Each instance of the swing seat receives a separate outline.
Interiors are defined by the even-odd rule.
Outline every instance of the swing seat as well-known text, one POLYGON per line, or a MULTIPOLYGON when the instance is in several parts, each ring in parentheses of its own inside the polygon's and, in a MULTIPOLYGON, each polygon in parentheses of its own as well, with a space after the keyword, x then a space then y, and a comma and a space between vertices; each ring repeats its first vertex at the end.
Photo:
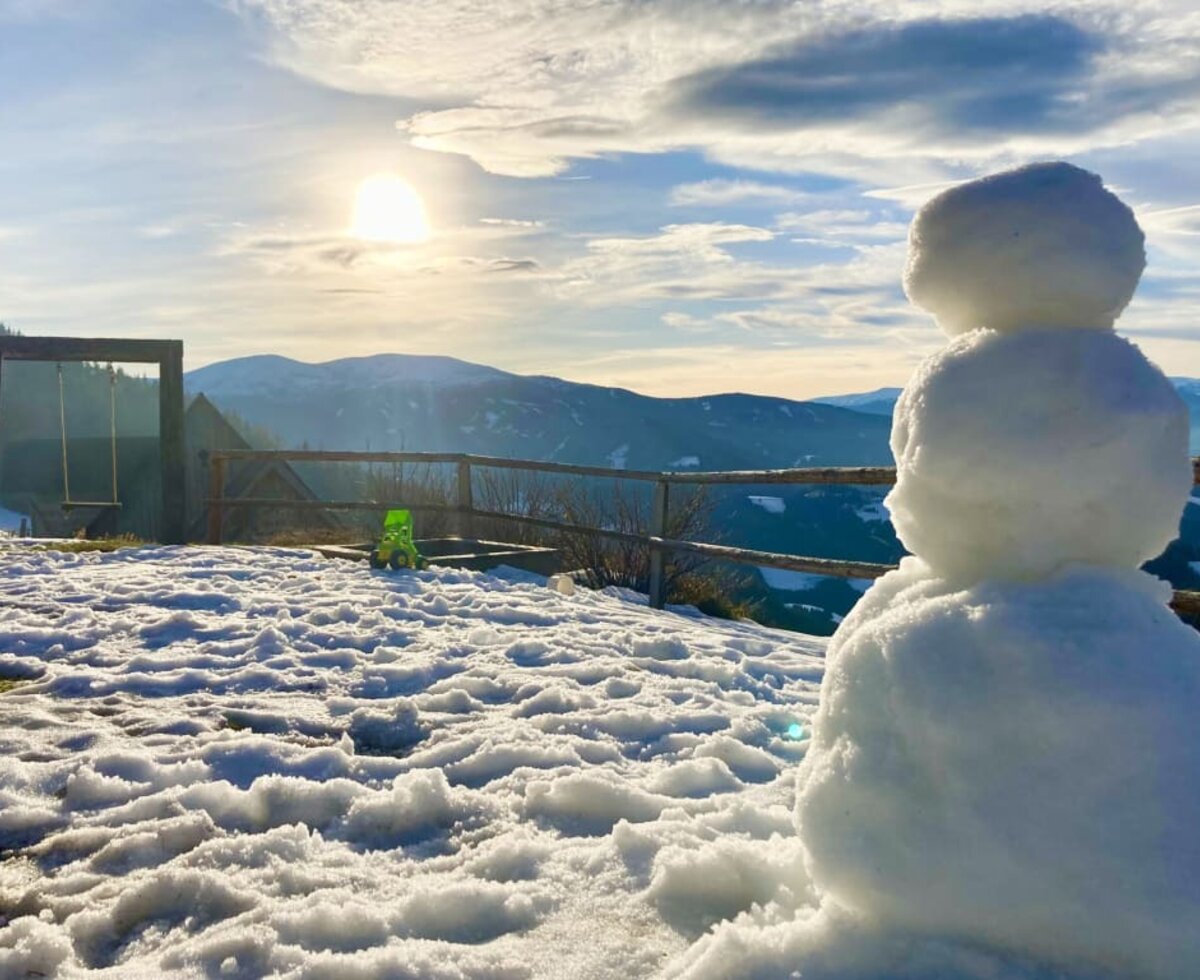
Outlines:
POLYGON ((108 367, 109 389, 111 459, 112 471, 112 499, 104 501, 75 500, 71 497, 64 383, 61 362, 57 367, 60 420, 63 484, 63 500, 60 505, 63 512, 68 513, 77 510, 89 510, 98 511, 122 508, 117 493, 118 479, 117 426, 116 403, 116 375, 110 362, 108 367))
POLYGON ((110 501, 82 501, 66 500, 61 503, 61 508, 64 512, 68 512, 78 509, 119 509, 123 506, 120 502, 110 501))

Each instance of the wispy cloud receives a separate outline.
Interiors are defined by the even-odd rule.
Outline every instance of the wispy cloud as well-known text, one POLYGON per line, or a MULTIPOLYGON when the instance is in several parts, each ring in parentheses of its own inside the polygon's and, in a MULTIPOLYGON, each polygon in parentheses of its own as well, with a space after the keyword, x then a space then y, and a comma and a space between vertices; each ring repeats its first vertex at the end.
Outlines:
POLYGON ((916 355, 941 342, 933 323, 906 303, 899 286, 910 212, 942 188, 986 169, 1059 154, 1102 173, 1139 210, 1152 256, 1144 288, 1121 323, 1176 373, 1200 373, 1200 344, 1193 341, 1200 244, 1195 188, 1200 185, 1200 12, 1192 0, 1117 5, 1114 0, 717 0, 229 0, 195 3, 0 0, 7 55, 0 63, 7 143, 0 157, 0 317, 28 331, 183 336, 192 362, 270 349, 318 358, 388 349, 453 354, 508 367, 639 386, 658 393, 744 387, 793 395, 902 382, 916 355), (426 200, 435 235, 418 247, 364 242, 346 233, 357 183, 381 171, 401 173, 426 200))
POLYGON ((677 206, 720 208, 735 204, 758 203, 770 205, 793 204, 803 200, 809 195, 792 188, 750 180, 716 178, 707 180, 678 185, 671 190, 670 203, 677 206))
POLYGON ((1153 233, 1177 235, 1200 236, 1200 203, 1156 210, 1139 210, 1137 217, 1143 229, 1153 233))
POLYGON ((776 216, 775 227, 781 232, 804 237, 800 240, 818 243, 849 245, 898 242, 906 241, 908 223, 870 209, 824 209, 805 212, 786 212, 776 216))
POLYGON ((313 79, 352 90, 436 101, 439 106, 405 116, 401 128, 420 147, 465 154, 495 172, 528 177, 561 173, 571 161, 614 152, 652 152, 695 146, 723 162, 798 172, 806 159, 856 172, 871 158, 880 177, 889 158, 925 159, 935 179, 938 159, 949 152, 981 164, 1004 156, 1073 151, 1197 124, 1200 83, 1195 17, 1180 0, 1117 12, 1101 2, 1058 3, 1051 14, 1035 0, 905 4, 903 16, 883 0, 799 5, 773 0, 748 5, 709 0, 673 2, 558 0, 536 5, 500 0, 493 5, 397 4, 373 0, 239 0, 263 28, 275 60, 313 79))

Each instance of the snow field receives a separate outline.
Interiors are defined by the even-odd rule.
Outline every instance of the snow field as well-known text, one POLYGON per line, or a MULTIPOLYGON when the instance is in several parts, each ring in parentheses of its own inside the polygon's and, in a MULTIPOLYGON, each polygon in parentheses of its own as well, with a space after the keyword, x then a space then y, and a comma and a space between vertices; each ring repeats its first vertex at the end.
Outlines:
POLYGON ((756 907, 786 911, 808 900, 792 815, 794 764, 802 758, 822 670, 821 640, 652 609, 623 594, 560 595, 536 581, 443 570, 393 576, 285 550, 145 548, 101 556, 6 549, 0 586, 0 676, 27 680, 0 698, 0 976, 219 977, 634 977, 670 975, 690 967, 679 956, 714 923, 756 907))

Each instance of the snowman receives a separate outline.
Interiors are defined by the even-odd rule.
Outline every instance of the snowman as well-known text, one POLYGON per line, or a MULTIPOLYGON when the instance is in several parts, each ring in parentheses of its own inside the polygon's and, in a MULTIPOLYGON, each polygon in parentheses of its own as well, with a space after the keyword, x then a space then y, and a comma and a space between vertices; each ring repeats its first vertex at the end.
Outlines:
POLYGON ((1023 957, 1069 975, 1171 978, 1200 977, 1200 637, 1169 612, 1169 586, 1138 569, 1173 539, 1192 483, 1186 410, 1165 376, 1112 328, 1145 267, 1143 236, 1131 211, 1092 174, 1062 162, 1033 165, 953 187, 929 202, 913 220, 905 285, 908 297, 934 315, 951 342, 919 367, 896 407, 891 443, 899 473, 887 501, 898 535, 913 554, 874 585, 832 638, 813 739, 798 780, 797 817, 810 874, 828 906, 867 924, 1023 957))

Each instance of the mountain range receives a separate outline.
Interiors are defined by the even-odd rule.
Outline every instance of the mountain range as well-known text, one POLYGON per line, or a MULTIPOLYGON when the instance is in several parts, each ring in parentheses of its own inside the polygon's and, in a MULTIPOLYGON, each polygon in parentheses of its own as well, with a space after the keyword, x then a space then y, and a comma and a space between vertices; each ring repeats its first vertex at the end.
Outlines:
MULTIPOLYGON (((850 465, 889 465, 889 418, 836 405, 743 394, 724 394, 692 398, 654 398, 623 389, 574 383, 551 377, 518 375, 446 357, 385 354, 310 365, 270 354, 212 364, 187 374, 186 386, 256 427, 272 432, 282 446, 389 451, 443 451, 643 470, 725 470, 850 465)), ((902 551, 880 506, 883 488, 839 486, 739 486, 712 488, 714 533, 725 543, 764 550, 872 561, 893 561, 902 551)), ((774 575, 765 592, 778 603, 776 619, 813 632, 828 632, 858 596, 848 584, 774 575), (820 602, 806 594, 819 585, 820 602)))
POLYGON ((391 451, 450 451, 636 469, 736 469, 823 465, 888 464, 888 420, 834 405, 741 394, 725 394, 696 398, 654 398, 623 389, 574 383, 551 377, 518 375, 450 358, 387 354, 308 365, 275 355, 253 356, 211 365, 189 373, 184 381, 191 392, 202 392, 219 406, 275 433, 286 446, 391 451))
MULTIPOLYGON (((185 375, 185 386, 292 448, 394 451, 442 451, 644 470, 725 470, 852 465, 891 465, 888 437, 898 388, 800 401, 741 393, 685 398, 655 398, 619 388, 575 383, 552 377, 520 375, 448 357, 382 354, 310 364, 275 355, 252 356, 208 365, 185 375)), ((724 543, 770 551, 880 562, 895 561, 903 552, 882 506, 884 488, 839 486, 741 486, 713 488, 714 528, 724 543)), ((849 583, 772 572, 761 577, 761 589, 788 625, 811 632, 829 632, 858 596, 849 583)), ((1172 378, 1193 414, 1193 439, 1200 431, 1200 380, 1172 378)), ((1173 557, 1171 578, 1186 587, 1197 574, 1188 564, 1190 553, 1173 557)))

